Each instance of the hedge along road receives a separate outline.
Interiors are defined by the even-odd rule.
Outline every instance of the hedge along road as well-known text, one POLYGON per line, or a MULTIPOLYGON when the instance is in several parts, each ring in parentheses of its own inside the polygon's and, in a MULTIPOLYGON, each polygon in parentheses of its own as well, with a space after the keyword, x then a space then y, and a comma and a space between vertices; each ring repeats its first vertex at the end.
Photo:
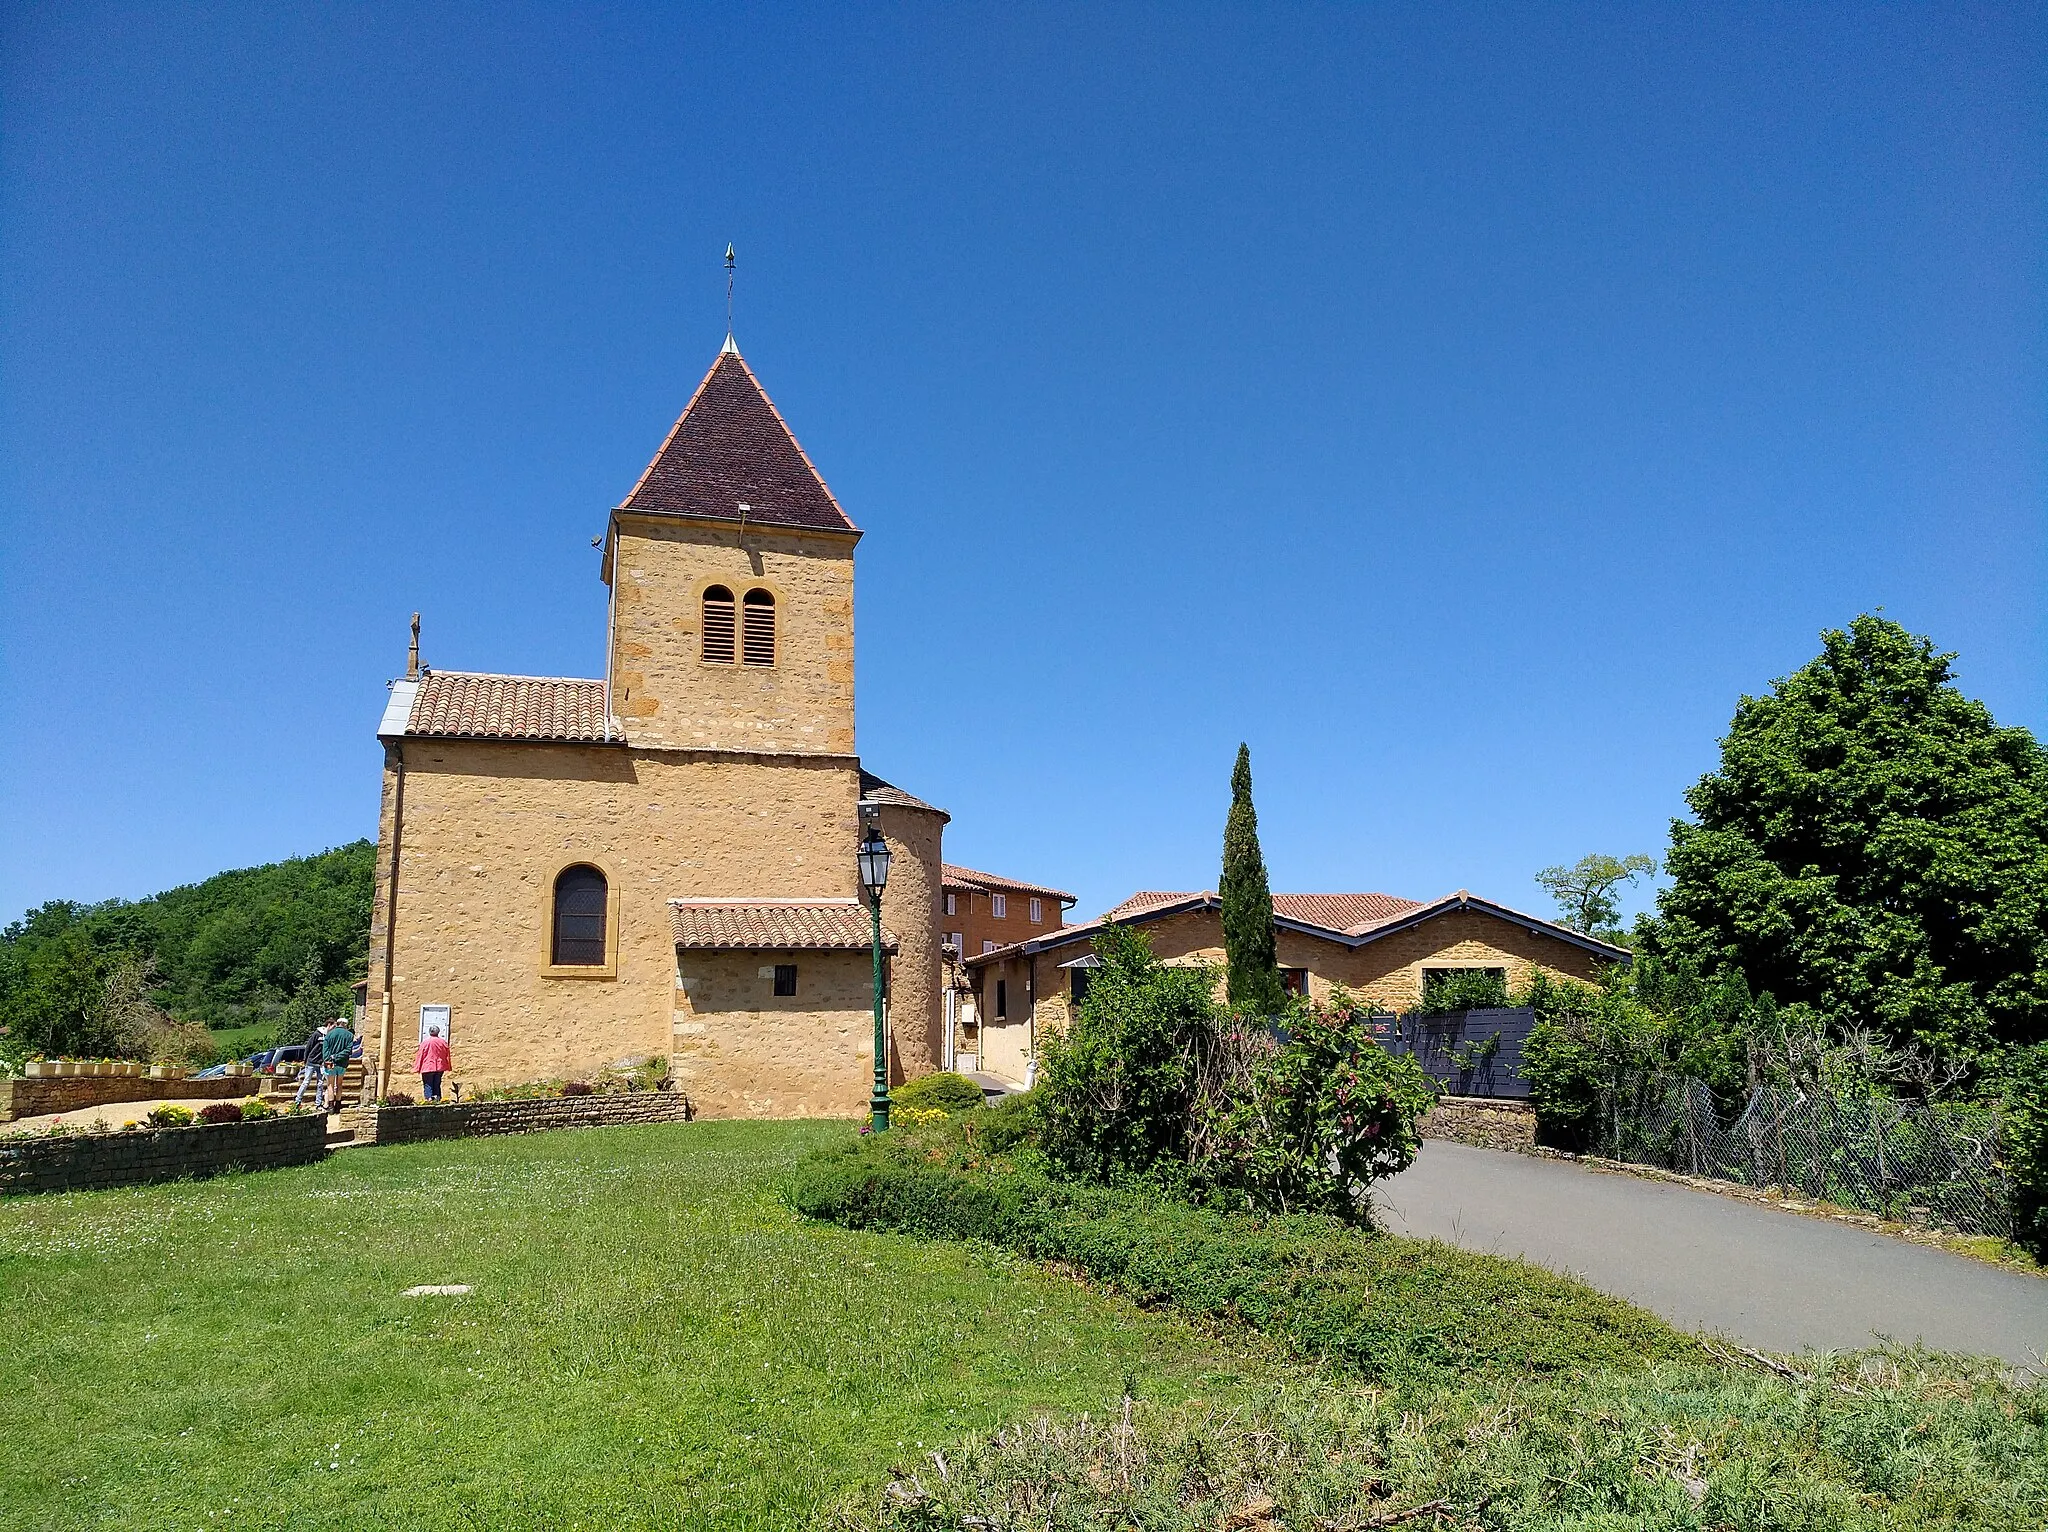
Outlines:
POLYGON ((2048 1281, 1828 1220, 1788 1213, 1695 1189, 1506 1152, 1430 1139, 1410 1169, 1374 1188, 1380 1222, 1395 1232, 1440 1239, 1474 1251, 1527 1258, 1641 1305, 1686 1329, 1719 1333, 1769 1351, 1846 1350, 1875 1345, 1880 1338, 2001 1358, 2014 1365, 2039 1364, 2048 1348, 2048 1281))

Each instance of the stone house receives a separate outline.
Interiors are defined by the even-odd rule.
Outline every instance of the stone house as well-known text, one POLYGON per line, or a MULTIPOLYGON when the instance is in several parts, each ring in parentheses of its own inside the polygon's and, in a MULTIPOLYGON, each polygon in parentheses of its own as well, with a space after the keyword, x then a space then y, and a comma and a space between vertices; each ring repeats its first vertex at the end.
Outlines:
POLYGON ((1076 897, 1069 892, 946 863, 943 869, 941 927, 948 960, 949 991, 946 1005, 947 1067, 971 1072, 981 1067, 980 1007, 964 959, 1058 930, 1076 897))
POLYGON ((609 588, 605 675, 586 679, 433 671, 412 660, 382 715, 384 770, 366 1029, 387 1085, 401 1086, 425 1016, 447 1021, 458 1078, 478 1084, 586 1074, 608 1064, 666 1055, 677 1080, 707 1115, 854 1115, 863 1110, 872 1075, 871 916, 859 886, 854 849, 868 822, 880 827, 895 856, 881 914, 887 933, 892 1078, 933 1069, 945 1044, 939 921, 945 813, 866 770, 856 752, 854 700, 854 526, 729 339, 650 463, 605 522, 599 573, 609 588))
MULTIPOLYGON (((1512 988, 1540 969, 1557 978, 1592 981, 1604 966, 1630 961, 1626 950, 1462 891, 1425 903, 1379 893, 1273 895, 1277 958, 1289 989, 1322 1001, 1339 985, 1379 1008, 1402 1011, 1419 1001, 1432 973, 1476 969, 1497 971, 1512 988)), ((1004 1079, 1023 1083, 1029 1076, 1040 1036, 1066 1026, 1096 964, 1092 941, 1111 922, 1142 930, 1163 961, 1224 966, 1220 898, 1213 892, 1135 894, 1102 917, 964 959, 980 1019, 982 1068, 1004 1079)))

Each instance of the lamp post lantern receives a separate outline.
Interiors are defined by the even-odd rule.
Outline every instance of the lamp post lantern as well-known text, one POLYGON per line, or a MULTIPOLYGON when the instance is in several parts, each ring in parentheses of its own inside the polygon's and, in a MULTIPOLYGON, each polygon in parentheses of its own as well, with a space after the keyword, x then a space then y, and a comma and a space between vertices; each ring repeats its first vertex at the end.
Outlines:
POLYGON ((873 1131, 880 1132, 889 1130, 888 1060, 884 1012, 884 984, 881 906, 892 854, 877 825, 871 823, 857 853, 860 881, 869 894, 872 918, 872 946, 874 1049, 874 1079, 870 1105, 873 1131))

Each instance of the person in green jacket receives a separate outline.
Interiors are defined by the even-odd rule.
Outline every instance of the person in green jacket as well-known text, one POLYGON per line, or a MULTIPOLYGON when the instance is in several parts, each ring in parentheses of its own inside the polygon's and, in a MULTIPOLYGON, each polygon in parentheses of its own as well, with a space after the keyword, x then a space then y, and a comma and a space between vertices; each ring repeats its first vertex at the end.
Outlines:
POLYGON ((333 1114, 341 1109, 342 1082, 355 1044, 355 1038, 346 1018, 339 1018, 329 1027, 321 1041, 321 1058, 326 1087, 326 1111, 333 1114))

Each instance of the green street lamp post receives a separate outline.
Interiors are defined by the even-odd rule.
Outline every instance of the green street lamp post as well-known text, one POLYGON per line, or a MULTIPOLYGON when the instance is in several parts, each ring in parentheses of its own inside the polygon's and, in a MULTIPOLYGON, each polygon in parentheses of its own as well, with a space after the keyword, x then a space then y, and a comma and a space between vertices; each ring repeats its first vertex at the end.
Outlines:
POLYGON ((874 1051, 874 1083, 870 1102, 873 1132, 887 1132, 889 1125, 888 1063, 884 1008, 884 983, 881 905, 892 854, 877 825, 872 824, 857 853, 861 883, 870 895, 872 935, 874 1051))

